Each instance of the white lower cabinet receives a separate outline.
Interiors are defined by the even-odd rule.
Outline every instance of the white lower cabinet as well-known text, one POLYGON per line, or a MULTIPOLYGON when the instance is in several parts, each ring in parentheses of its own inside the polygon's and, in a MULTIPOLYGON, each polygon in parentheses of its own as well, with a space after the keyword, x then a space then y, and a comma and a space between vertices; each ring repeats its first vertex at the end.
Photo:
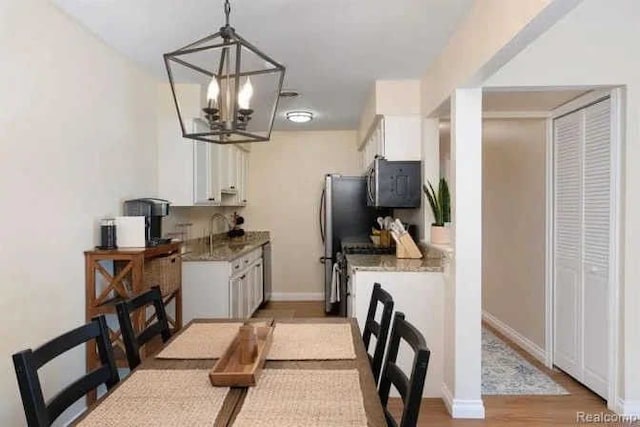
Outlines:
MULTIPOLYGON (((444 320, 445 282, 443 273, 437 272, 358 271, 354 272, 349 268, 350 283, 348 287, 349 294, 347 298, 348 310, 348 316, 356 318, 362 331, 365 324, 372 291, 375 283, 380 283, 383 289, 390 293, 393 297, 394 303, 394 311, 403 312, 408 320, 422 333, 431 351, 431 356, 424 389, 423 397, 442 397, 442 385, 444 380, 445 328, 444 320)), ((408 346, 401 345, 398 355, 397 363, 404 372, 411 372, 411 365, 413 361, 413 353, 408 346)), ((397 391, 392 387, 391 396, 398 397, 397 391)), ((370 344, 369 352, 373 353, 374 342, 370 344)), ((380 307, 375 318, 379 319, 380 307)))
POLYGON ((264 276, 264 266, 262 258, 254 264, 254 270, 255 272, 253 284, 254 293, 253 295, 254 299, 254 303, 253 310, 255 311, 262 304, 264 297, 264 284, 263 280, 264 276))
POLYGON ((230 279, 229 283, 230 291, 230 296, 229 305, 231 309, 228 317, 237 318, 244 318, 246 310, 244 302, 245 299, 244 294, 245 288, 243 285, 243 279, 241 276, 230 279))
POLYGON ((250 318, 261 304, 263 299, 263 270, 262 247, 232 261, 183 261, 183 322, 186 323, 195 318, 250 318))

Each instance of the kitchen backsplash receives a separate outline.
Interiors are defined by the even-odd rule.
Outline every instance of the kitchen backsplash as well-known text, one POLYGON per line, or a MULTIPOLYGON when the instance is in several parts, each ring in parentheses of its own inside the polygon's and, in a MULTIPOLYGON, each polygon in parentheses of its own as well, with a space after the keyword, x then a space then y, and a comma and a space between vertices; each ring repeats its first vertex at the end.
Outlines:
MULTIPOLYGON (((223 214, 230 221, 234 211, 241 215, 244 208, 240 207, 211 207, 207 206, 189 207, 173 207, 172 205, 168 216, 163 221, 162 229, 164 234, 179 232, 180 228, 177 224, 191 223, 191 234, 190 238, 198 238, 209 234, 209 221, 211 216, 216 213, 223 214)), ((214 233, 222 233, 227 231, 228 227, 223 220, 218 218, 214 222, 214 233)), ((251 229, 251 224, 248 218, 245 218, 245 223, 241 227, 245 229, 251 229)))

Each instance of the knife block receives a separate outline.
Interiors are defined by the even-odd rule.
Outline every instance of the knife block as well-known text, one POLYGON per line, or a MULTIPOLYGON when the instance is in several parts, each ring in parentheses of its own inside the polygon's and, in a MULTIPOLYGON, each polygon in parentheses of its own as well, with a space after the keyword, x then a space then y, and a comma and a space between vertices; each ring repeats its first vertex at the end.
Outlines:
POLYGON ((405 233, 397 237, 396 246, 396 257, 402 259, 419 259, 423 257, 422 253, 414 241, 408 233, 405 233))

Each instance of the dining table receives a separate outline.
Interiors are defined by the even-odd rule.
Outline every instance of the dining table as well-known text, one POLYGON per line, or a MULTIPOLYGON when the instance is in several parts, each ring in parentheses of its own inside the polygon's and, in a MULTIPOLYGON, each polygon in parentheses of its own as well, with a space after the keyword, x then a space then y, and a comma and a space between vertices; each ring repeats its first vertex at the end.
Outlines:
MULTIPOLYGON (((149 370, 160 371, 191 370, 211 370, 218 359, 170 359, 157 357, 160 352, 168 347, 193 325, 205 323, 241 323, 268 322, 277 329, 279 324, 306 324, 310 327, 319 324, 349 324, 355 358, 345 359, 313 360, 265 360, 263 373, 269 370, 308 370, 335 371, 336 375, 345 369, 357 374, 366 424, 370 427, 383 427, 387 425, 368 357, 356 319, 350 318, 326 317, 328 318, 300 318, 272 319, 262 318, 240 319, 194 319, 151 355, 147 356, 134 371, 90 406, 84 414, 75 421, 74 425, 100 425, 82 421, 89 421, 91 413, 98 410, 110 397, 117 398, 121 389, 126 389, 127 383, 135 372, 149 370)), ((219 410, 209 425, 218 426, 232 426, 241 412, 250 387, 231 387, 225 397, 219 410)), ((282 395, 275 393, 266 397, 275 403, 282 405, 282 395)), ((332 425, 342 425, 340 418, 340 411, 336 411, 332 425)), ((181 405, 176 410, 189 411, 188 405, 181 405)), ((122 414, 113 413, 112 417, 117 420, 122 414)), ((183 420, 188 420, 188 413, 185 412, 183 420)), ((144 399, 138 399, 140 405, 144 405, 144 399)), ((126 425, 126 420, 122 419, 122 425, 126 425)), ((257 383, 260 385, 260 376, 257 383)))

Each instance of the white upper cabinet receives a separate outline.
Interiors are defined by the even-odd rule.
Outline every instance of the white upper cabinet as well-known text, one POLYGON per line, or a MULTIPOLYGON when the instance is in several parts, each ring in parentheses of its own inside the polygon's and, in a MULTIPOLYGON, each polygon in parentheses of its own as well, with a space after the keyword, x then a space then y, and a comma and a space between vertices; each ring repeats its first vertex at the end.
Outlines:
POLYGON ((376 156, 380 156, 384 157, 388 160, 421 160, 421 118, 417 115, 395 116, 389 116, 376 115, 364 139, 360 145, 362 171, 366 172, 376 156))
POLYGON ((221 164, 221 188, 223 194, 236 194, 237 190, 236 186, 237 172, 236 174, 237 165, 236 152, 237 148, 233 145, 223 145, 220 147, 222 163, 221 164))
POLYGON ((238 160, 238 167, 237 171, 238 175, 238 192, 237 196, 238 205, 243 206, 247 205, 247 184, 248 180, 249 158, 249 153, 243 149, 238 149, 239 156, 237 162, 238 160))
POLYGON ((421 94, 421 80, 379 80, 375 82, 369 97, 361 114, 359 129, 359 142, 358 146, 361 153, 361 165, 363 173, 367 171, 376 156, 382 156, 389 160, 396 161, 410 161, 421 160, 422 154, 421 143, 422 137, 421 94))
MULTIPOLYGON (((244 146, 230 145, 221 145, 184 139, 182 136, 169 85, 158 85, 157 102, 159 111, 158 118, 158 180, 159 196, 168 200, 175 206, 246 206, 246 188, 248 169, 248 151, 244 146)), ((190 94, 194 105, 199 105, 197 101, 200 96, 200 87, 196 85, 184 85, 183 94, 190 94)), ((196 131, 206 132, 207 128, 206 122, 198 117, 184 124, 196 131)), ((199 116, 198 110, 188 111, 194 118, 199 116)))
POLYGON ((222 160, 221 155, 220 145, 216 144, 206 143, 209 148, 209 159, 208 163, 209 169, 208 179, 209 183, 209 199, 217 203, 221 203, 221 164, 222 160))
POLYGON ((222 205, 227 206, 245 206, 247 202, 246 190, 246 186, 248 179, 248 162, 249 152, 244 146, 236 145, 220 145, 221 157, 220 174, 222 205))

